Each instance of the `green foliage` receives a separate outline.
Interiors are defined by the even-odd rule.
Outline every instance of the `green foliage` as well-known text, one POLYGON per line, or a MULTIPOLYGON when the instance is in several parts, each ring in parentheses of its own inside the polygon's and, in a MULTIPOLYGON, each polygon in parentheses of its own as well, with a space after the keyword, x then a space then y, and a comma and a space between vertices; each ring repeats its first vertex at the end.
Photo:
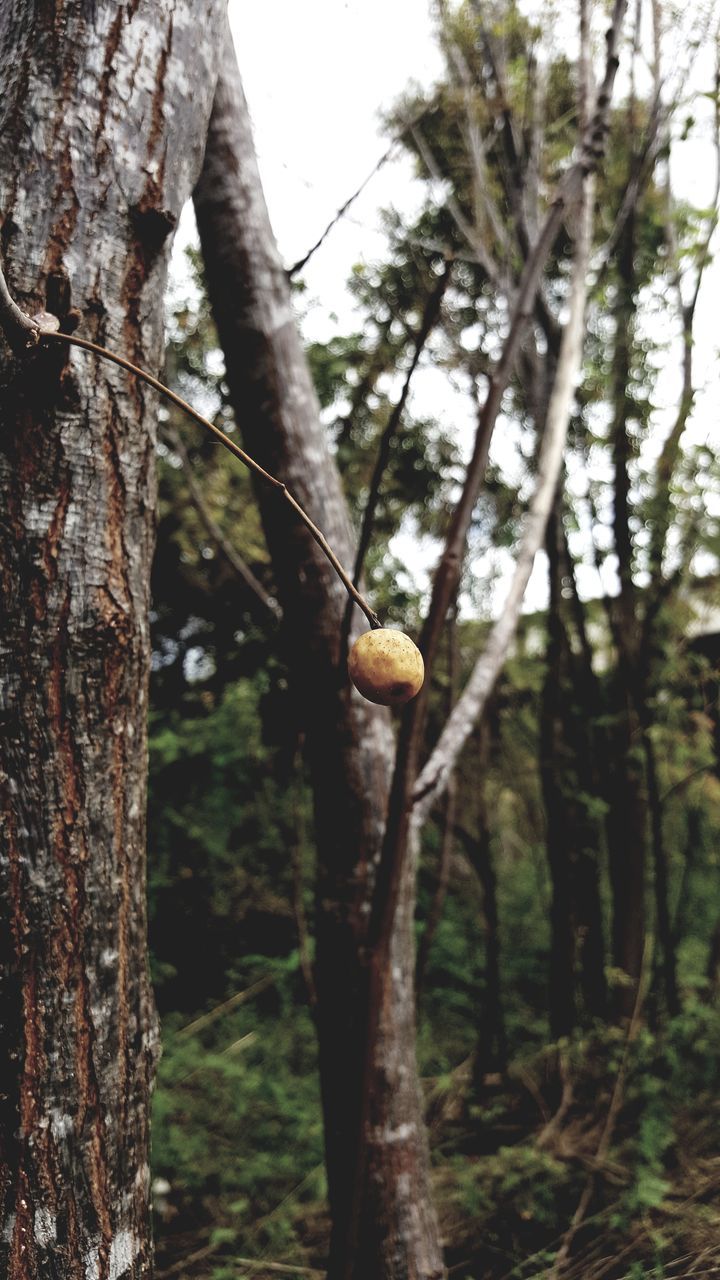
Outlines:
POLYGON ((231 1009, 211 1023, 185 1036, 177 1017, 168 1017, 164 1027, 164 1050, 154 1104, 154 1172, 169 1181, 176 1218, 157 1225, 160 1250, 170 1248, 177 1218, 185 1217, 208 1223, 207 1233, 214 1257, 259 1256, 266 1248, 286 1256, 297 1253, 297 1217, 303 1206, 321 1204, 325 1195, 315 1033, 306 1007, 301 1004, 296 954, 277 970, 273 985, 240 1009, 231 1009))

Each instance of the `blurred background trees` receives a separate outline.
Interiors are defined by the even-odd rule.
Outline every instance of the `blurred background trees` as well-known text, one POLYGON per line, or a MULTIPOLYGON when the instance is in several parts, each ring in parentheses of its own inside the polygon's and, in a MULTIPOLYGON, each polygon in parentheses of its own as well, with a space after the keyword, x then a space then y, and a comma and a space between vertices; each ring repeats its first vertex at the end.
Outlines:
MULTIPOLYGON (((673 140, 704 123, 709 164, 717 164, 718 76, 685 97, 695 58, 716 38, 710 9, 687 40, 671 42, 676 15, 658 5, 636 6, 629 12, 607 157, 598 174, 586 344, 563 470, 545 538, 548 608, 525 614, 501 678, 423 832, 415 929, 420 946, 418 1053, 432 1157, 432 1185, 449 1267, 455 1276, 679 1276, 718 1262, 716 1192, 720 950, 718 717, 718 467, 697 402, 703 374, 694 363, 696 299, 711 257, 718 205, 693 209, 672 186, 673 140)), ((323 1273, 329 1237, 316 1040, 318 928, 327 930, 327 872, 302 742, 312 725, 280 612, 304 607, 283 584, 295 570, 268 552, 248 479, 216 446, 200 442, 168 411, 160 442, 161 506, 155 574, 150 836, 151 938, 165 1046, 154 1126, 159 1274, 276 1276, 270 1262, 323 1273)), ((578 73, 568 13, 535 23, 514 5, 466 4, 437 15, 448 75, 427 97, 414 93, 389 112, 388 129, 413 154, 427 197, 412 224, 388 214, 388 260, 354 271, 359 329, 306 351, 356 533, 373 490, 378 500, 364 568, 369 593, 385 620, 419 631, 428 601, 392 548, 399 531, 442 541, 459 492, 467 451, 450 424, 425 414, 419 393, 397 410, 413 367, 441 370, 477 411, 506 330, 523 265, 577 136, 578 73)), ((474 510, 457 602, 446 614, 430 689, 423 753, 431 750, 485 643, 504 590, 492 577, 512 560, 522 535, 567 299, 574 230, 570 219, 555 239, 502 409, 483 492, 474 510)), ((175 385, 232 431, 231 397, 195 259, 200 294, 174 301, 167 367, 175 385)))

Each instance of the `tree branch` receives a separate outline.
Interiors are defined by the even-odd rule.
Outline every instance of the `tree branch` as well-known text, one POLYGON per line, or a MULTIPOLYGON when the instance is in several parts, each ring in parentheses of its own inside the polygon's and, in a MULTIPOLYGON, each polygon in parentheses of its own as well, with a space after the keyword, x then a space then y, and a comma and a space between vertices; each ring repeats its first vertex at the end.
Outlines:
POLYGON ((311 258, 322 245, 332 230, 343 217, 376 175, 391 157, 400 140, 396 137, 391 143, 359 186, 345 201, 331 219, 317 240, 301 258, 288 268, 287 273, 290 278, 298 274, 307 264, 311 258))
MULTIPOLYGON (((473 454, 469 464, 463 489, 448 531, 444 551, 434 578, 430 607, 420 640, 427 673, 424 688, 408 705, 401 724, 382 855, 378 869, 368 930, 369 943, 385 948, 391 936, 410 833, 411 812, 427 710, 429 679, 447 612, 458 586, 469 527, 485 473, 491 438, 526 326, 532 313, 543 270, 567 210, 580 198, 587 199, 587 178, 597 167, 604 152, 608 129, 611 97, 618 65, 618 48, 628 0, 614 0, 612 21, 608 31, 605 72, 593 115, 581 138, 577 157, 566 173, 547 212, 541 233, 526 263, 519 286, 509 330, 501 357, 490 380, 487 397, 480 413, 473 454)), ((459 735, 458 752, 470 730, 459 735)), ((447 779, 449 768, 443 768, 443 782, 447 779)))
MULTIPOLYGON (((501 292, 506 288, 495 263, 488 253, 484 241, 477 228, 467 220, 456 198, 452 193, 448 193, 445 202, 460 234, 476 256, 478 262, 495 288, 501 292)), ((410 132, 431 178, 438 183, 444 182, 444 177, 418 122, 408 126, 410 132)))
POLYGON ((420 826, 446 783, 460 752, 481 714, 501 669, 519 621, 522 601, 537 552, 542 544, 561 469, 575 382, 581 365, 587 292, 587 279, 592 239, 593 181, 589 178, 585 180, 572 282, 569 317, 562 336, 559 360, 550 400, 538 466, 538 477, 528 513, 509 594, 499 618, 493 626, 488 642, 414 789, 413 822, 420 826))
POLYGON ((400 395, 392 411, 381 438, 363 517, 354 566, 353 581, 358 586, 363 570, 365 557, 369 546, 383 478, 389 461, 391 445, 399 427, 408 396, 412 379, 429 336, 439 318, 442 301, 452 273, 452 259, 447 259, 442 273, 427 299, 420 325, 414 339, 413 352, 400 395))
MULTIPOLYGON (((717 229, 720 212, 720 49, 718 47, 715 71, 715 110, 714 131, 715 175, 713 195, 705 236, 700 246, 694 283, 689 302, 685 304, 683 297, 679 250, 673 224, 672 194, 668 172, 666 194, 666 236, 669 250, 673 259, 674 280, 681 326, 682 355, 682 387, 676 418, 662 448, 656 467, 653 505, 654 515, 649 554, 649 568, 653 595, 657 593, 660 582, 667 541, 672 515, 670 488, 680 452, 680 442, 693 409, 695 394, 693 379, 693 357, 695 313, 705 271, 711 260, 710 249, 713 237, 717 229)), ((656 35, 656 59, 659 73, 659 15, 654 8, 656 35)))
POLYGON ((99 356, 121 367, 150 386, 183 411, 264 481, 276 489, 281 497, 291 506, 312 535, 352 598, 362 610, 372 627, 377 629, 382 626, 376 614, 354 585, 322 533, 283 482, 270 474, 213 423, 152 375, 118 354, 85 339, 56 331, 57 319, 43 313, 31 320, 12 302, 3 273, 0 267, 0 324, 9 341, 18 339, 19 332, 38 334, 33 343, 40 341, 58 341, 75 346, 99 356), (15 320, 14 310, 24 319, 21 325, 15 320), (9 298, 10 307, 1 301, 9 298))

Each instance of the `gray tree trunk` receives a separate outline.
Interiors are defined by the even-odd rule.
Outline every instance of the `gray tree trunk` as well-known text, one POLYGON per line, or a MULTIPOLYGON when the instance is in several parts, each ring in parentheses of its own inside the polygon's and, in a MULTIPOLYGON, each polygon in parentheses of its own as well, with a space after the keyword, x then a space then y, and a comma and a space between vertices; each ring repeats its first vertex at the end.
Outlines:
MULTIPOLYGON (((153 544, 156 398, 113 365, 58 345, 17 363, 0 341, 0 985, 0 1270, 12 1280, 118 1280, 150 1275, 148 1109, 159 1040, 147 970, 145 903, 145 809, 149 570, 153 544)), ((50 309, 70 328, 72 307, 79 311, 80 332, 157 371, 163 358, 162 303, 171 233, 199 172, 215 81, 221 0, 55 0, 3 0, 0 4, 0 238, 11 290, 26 310, 50 309)))
MULTIPOLYGON (((374 1054, 366 1063, 370 959, 365 948, 371 893, 383 839, 394 748, 388 713, 351 692, 340 647, 346 592, 307 531, 273 489, 258 487, 258 497, 281 597, 300 722, 305 731, 313 776, 318 853, 317 950, 318 1025, 329 1187, 333 1224, 330 1275, 348 1280, 430 1280, 443 1274, 436 1219, 430 1200, 427 1151, 415 1057, 413 910, 415 886, 412 866, 404 879, 392 945, 390 978, 383 986, 374 1054), (360 1123, 365 1127, 360 1195, 356 1183, 360 1123)), ((354 547, 339 476, 319 419, 318 405, 293 317, 289 286, 270 226, 255 157, 250 122, 234 58, 228 53, 220 74, 203 172, 195 198, 209 290, 225 354, 231 394, 247 450, 287 485, 318 524, 346 567, 352 564, 354 547)))

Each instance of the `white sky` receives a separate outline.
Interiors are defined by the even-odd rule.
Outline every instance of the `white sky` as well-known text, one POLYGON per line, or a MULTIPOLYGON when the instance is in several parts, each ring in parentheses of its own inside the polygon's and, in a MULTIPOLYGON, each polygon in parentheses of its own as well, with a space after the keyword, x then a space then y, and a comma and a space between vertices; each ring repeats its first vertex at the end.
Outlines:
MULTIPOLYGON (((413 81, 428 86, 442 73, 442 60, 435 42, 428 0, 265 0, 259 4, 231 0, 229 11, 238 58, 251 113, 265 194, 281 253, 289 264, 300 258, 317 239, 339 207, 371 171, 389 143, 378 118, 413 81)), ((359 323, 345 284, 354 263, 383 257, 385 241, 379 226, 379 211, 391 205, 409 214, 417 207, 420 192, 407 157, 386 163, 303 271, 307 288, 304 334, 319 341, 350 330, 359 323)), ((708 384, 695 416, 694 436, 711 439, 716 425, 717 375, 717 329, 714 316, 720 273, 714 268, 701 297, 696 358, 700 384, 708 384)), ((437 373, 418 371, 410 406, 441 419, 467 450, 474 421, 469 407, 437 373)), ((713 161, 706 143, 686 143, 674 166, 676 187, 692 201, 708 202, 713 161)), ((410 532, 395 539, 393 550, 422 582, 434 562, 434 553, 410 532)), ((547 599, 544 558, 540 555, 526 595, 526 609, 540 608, 547 599)), ((708 49, 694 76, 701 88, 711 87, 711 61, 708 49)), ((191 216, 184 218, 175 258, 175 273, 182 273, 179 251, 193 233, 191 216)), ((589 569, 581 583, 584 594, 597 595, 598 580, 589 569)), ((510 564, 507 558, 492 598, 499 605, 510 564)), ((675 379, 670 374, 665 385, 668 404, 675 403, 675 379)), ((493 566, 477 564, 480 574, 493 566)))
MULTIPOLYGON (((441 71, 442 62, 433 38, 427 0, 286 0, 264 0, 260 5, 231 0, 230 15, 237 53, 254 127, 257 152, 269 210, 281 252, 289 264, 297 260, 315 242, 336 211, 369 174, 389 144, 378 119, 413 80, 428 85, 441 71)), ((341 332, 353 322, 345 281, 354 262, 382 255, 384 242, 378 227, 378 209, 389 204, 412 206, 410 161, 393 160, 379 172, 303 273, 311 294, 320 299, 305 328, 315 338, 329 337, 339 324, 341 332)))

